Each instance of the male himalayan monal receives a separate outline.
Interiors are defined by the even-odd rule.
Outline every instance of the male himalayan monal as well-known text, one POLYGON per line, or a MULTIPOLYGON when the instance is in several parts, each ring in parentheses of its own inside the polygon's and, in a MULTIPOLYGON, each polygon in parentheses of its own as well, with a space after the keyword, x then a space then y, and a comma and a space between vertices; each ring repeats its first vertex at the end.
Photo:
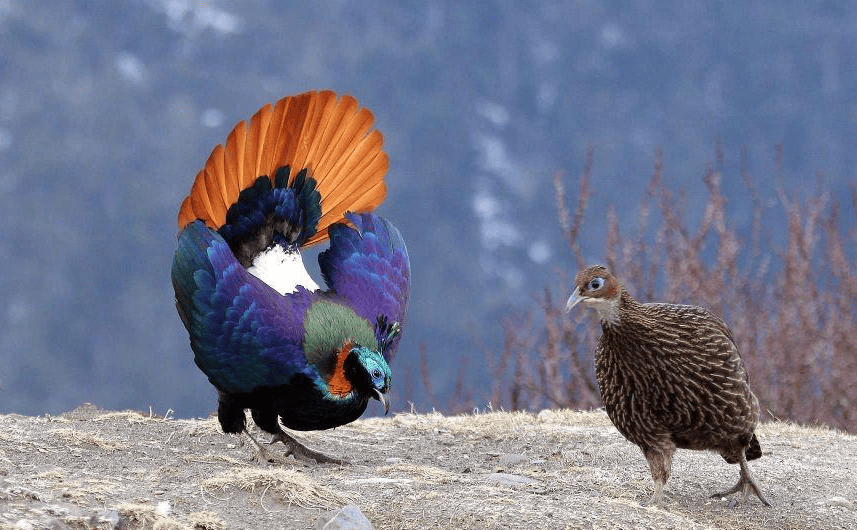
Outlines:
MULTIPOLYGON (((364 412, 371 397, 379 400, 388 412, 391 375, 389 364, 397 349, 408 304, 410 273, 407 249, 399 231, 388 221, 369 212, 382 202, 387 192, 384 178, 388 165, 380 132, 372 129, 373 115, 353 98, 326 91, 287 97, 258 111, 247 126, 242 120, 230 133, 225 144, 216 146, 180 208, 178 246, 171 271, 178 312, 189 334, 195 361, 219 393, 218 420, 225 433, 246 432, 246 409, 250 409, 254 423, 287 446, 287 453, 301 459, 337 463, 346 461, 309 449, 282 430, 280 423, 291 430, 326 430, 354 421, 364 412), (300 249, 329 239, 329 247, 317 257, 327 290, 320 289, 303 266, 300 249)), ((269 453, 252 438, 262 458, 270 459, 269 453)))

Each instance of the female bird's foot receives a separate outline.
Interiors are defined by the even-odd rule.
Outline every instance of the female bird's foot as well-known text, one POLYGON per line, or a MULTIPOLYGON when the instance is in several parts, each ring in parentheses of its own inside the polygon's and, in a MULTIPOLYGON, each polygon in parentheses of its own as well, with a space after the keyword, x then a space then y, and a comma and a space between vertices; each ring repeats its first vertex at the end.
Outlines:
MULTIPOLYGON (((762 493, 751 474, 746 460, 743 457, 740 462, 741 468, 740 476, 738 481, 733 487, 726 491, 713 494, 710 498, 719 498, 726 497, 735 493, 741 492, 741 497, 740 502, 745 502, 748 495, 751 490, 756 494, 762 503, 766 506, 772 506, 762 493)), ((737 498, 732 498, 728 505, 731 509, 740 503, 737 498)))
POLYGON ((287 447, 286 456, 291 455, 300 460, 317 463, 330 463, 340 465, 346 465, 350 463, 346 460, 329 456, 308 448, 281 430, 281 431, 274 435, 268 445, 270 445, 278 441, 282 442, 287 447))
POLYGON ((643 507, 650 508, 663 508, 663 492, 664 484, 656 481, 654 485, 654 491, 652 497, 647 501, 643 501, 639 504, 643 507))
MULTIPOLYGON (((742 477, 733 487, 726 491, 713 494, 710 498, 723 498, 741 491, 740 502, 745 502, 748 495, 751 490, 756 494, 762 503, 766 506, 772 506, 769 502, 752 479, 746 480, 742 477)), ((736 497, 731 499, 728 505, 729 508, 733 508, 739 504, 739 499, 736 497)))

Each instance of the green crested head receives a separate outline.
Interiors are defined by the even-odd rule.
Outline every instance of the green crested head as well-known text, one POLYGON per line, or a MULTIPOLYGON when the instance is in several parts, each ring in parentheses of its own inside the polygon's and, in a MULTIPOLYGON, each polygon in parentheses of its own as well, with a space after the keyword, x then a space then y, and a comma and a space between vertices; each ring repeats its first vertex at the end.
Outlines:
POLYGON ((304 352, 309 364, 315 367, 319 374, 321 382, 332 397, 350 399, 355 397, 355 389, 359 395, 377 398, 389 411, 389 403, 386 397, 391 381, 391 370, 383 355, 374 329, 367 320, 357 315, 351 308, 329 300, 318 300, 309 308, 305 320, 304 352))
POLYGON ((313 303, 307 312, 303 323, 305 330, 303 349, 309 363, 314 365, 321 373, 327 373, 332 367, 332 360, 341 350, 346 340, 354 345, 378 350, 378 343, 372 326, 347 306, 327 300, 320 300, 313 303))
POLYGON ((383 404, 385 408, 385 415, 389 410, 389 402, 386 396, 390 388, 392 375, 389 365, 379 352, 362 346, 357 346, 352 348, 345 362, 345 375, 358 389, 369 393, 383 404))

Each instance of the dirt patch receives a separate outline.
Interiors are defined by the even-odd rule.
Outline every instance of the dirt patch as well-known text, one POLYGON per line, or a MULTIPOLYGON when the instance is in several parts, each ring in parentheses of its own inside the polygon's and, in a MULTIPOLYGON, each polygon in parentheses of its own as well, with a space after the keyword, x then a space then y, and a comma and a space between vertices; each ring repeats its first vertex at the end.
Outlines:
POLYGON ((737 479, 739 470, 712 453, 679 451, 676 455, 663 509, 639 506, 652 493, 649 472, 640 451, 620 436, 603 412, 543 411, 537 414, 494 412, 449 417, 438 414, 398 414, 388 418, 361 420, 331 431, 296 433, 309 447, 352 460, 351 466, 311 465, 288 459, 274 465, 251 461, 255 448, 247 438, 221 434, 215 419, 175 420, 137 412, 106 412, 89 405, 59 416, 0 415, 0 528, 137 528, 221 530, 228 528, 313 528, 318 518, 347 504, 356 505, 377 528, 610 528, 789 529, 857 527, 857 437, 824 428, 808 428, 785 423, 766 423, 758 429, 765 457, 750 464, 773 508, 764 508, 755 497, 731 510, 723 500, 707 498, 710 493, 729 488, 737 479))

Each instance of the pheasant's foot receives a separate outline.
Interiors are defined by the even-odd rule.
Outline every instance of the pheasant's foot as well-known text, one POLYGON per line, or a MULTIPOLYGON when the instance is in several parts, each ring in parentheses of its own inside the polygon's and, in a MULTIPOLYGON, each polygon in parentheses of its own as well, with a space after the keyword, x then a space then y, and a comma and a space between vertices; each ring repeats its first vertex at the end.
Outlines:
POLYGON ((653 496, 647 501, 642 501, 640 506, 647 507, 652 507, 663 508, 663 492, 664 484, 655 481, 653 496))
POLYGON ((269 443, 269 445, 279 441, 283 443, 287 447, 286 456, 291 455, 300 460, 316 463, 330 463, 340 465, 346 465, 350 463, 346 460, 326 455, 308 448, 289 435, 282 431, 274 435, 269 443))
POLYGON ((739 479, 739 481, 730 489, 725 491, 712 494, 710 498, 720 498, 727 497, 739 491, 743 491, 744 483, 743 479, 739 479))
MULTIPOLYGON (((739 480, 733 487, 726 491, 717 493, 711 496, 711 498, 722 498, 740 492, 741 494, 740 502, 745 502, 748 495, 751 490, 756 495, 765 506, 772 506, 762 493, 751 474, 748 466, 745 461, 741 463, 741 472, 739 480)), ((730 500, 728 507, 732 508, 740 504, 737 497, 730 500)))
MULTIPOLYGON (((748 493, 748 485, 742 477, 733 487, 728 490, 711 495, 711 498, 724 498, 736 493, 741 492, 741 502, 745 501, 748 493)), ((739 504, 738 497, 729 499, 728 507, 733 508, 739 504)), ((766 504, 768 503, 763 498, 763 502, 766 504)))
POLYGON ((261 463, 285 463, 285 458, 278 455, 273 454, 257 441, 246 429, 245 432, 252 442, 253 442, 257 449, 251 458, 254 462, 261 463))

